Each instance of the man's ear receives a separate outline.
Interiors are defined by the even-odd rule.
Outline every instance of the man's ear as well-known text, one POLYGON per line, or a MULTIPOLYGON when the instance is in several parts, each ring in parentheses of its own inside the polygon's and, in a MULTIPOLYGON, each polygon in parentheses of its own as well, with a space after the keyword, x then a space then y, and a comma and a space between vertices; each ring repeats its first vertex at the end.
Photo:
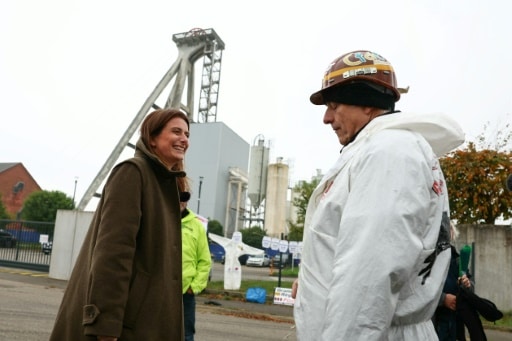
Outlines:
POLYGON ((367 115, 371 115, 372 113, 376 108, 364 106, 361 108, 363 108, 363 112, 367 115))
POLYGON ((372 119, 380 115, 385 112, 386 112, 386 110, 378 108, 372 107, 363 107, 363 111, 365 115, 366 115, 371 119, 372 119))
POLYGON ((363 105, 362 110, 363 112, 365 116, 366 116, 370 119, 372 119, 378 115, 378 112, 376 108, 364 106, 363 105))

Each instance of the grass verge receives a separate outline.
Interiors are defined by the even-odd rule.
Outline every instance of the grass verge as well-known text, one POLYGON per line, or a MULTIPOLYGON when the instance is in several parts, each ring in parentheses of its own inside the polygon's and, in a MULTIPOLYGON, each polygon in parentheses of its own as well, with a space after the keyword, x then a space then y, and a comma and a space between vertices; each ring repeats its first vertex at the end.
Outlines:
MULTIPOLYGON (((271 295, 274 291, 277 286, 277 282, 273 281, 251 280, 243 280, 242 279, 240 289, 236 291, 245 293, 249 287, 260 287, 266 290, 267 294, 271 295)), ((208 283, 207 289, 218 291, 223 291, 230 292, 230 290, 224 290, 224 281, 213 281, 208 283)), ((291 288, 292 282, 286 281, 281 281, 281 287, 286 288, 291 288)))
POLYGON ((490 322, 483 319, 482 318, 482 322, 484 326, 484 328, 490 328, 494 329, 510 331, 512 332, 512 311, 508 311, 510 312, 503 312, 503 318, 495 322, 490 322))
MULTIPOLYGON (((243 300, 245 299, 245 293, 249 287, 260 287, 265 289, 268 296, 272 296, 277 285, 277 281, 271 280, 267 281, 263 280, 242 280, 241 283, 240 289, 236 292, 228 290, 224 290, 224 281, 217 281, 209 282, 207 288, 220 293, 223 292, 232 293, 227 295, 219 294, 216 296, 222 296, 216 298, 222 298, 226 300, 236 299, 243 300)), ((504 316, 502 319, 495 322, 489 322, 482 319, 482 322, 485 328, 503 330, 512 332, 512 311, 504 312, 504 316)), ((281 277, 297 277, 298 272, 298 268, 293 269, 289 268, 281 269, 281 277)), ((292 284, 292 281, 281 281, 281 287, 286 288, 291 288, 292 284)), ((273 277, 278 276, 278 270, 274 270, 273 277)))

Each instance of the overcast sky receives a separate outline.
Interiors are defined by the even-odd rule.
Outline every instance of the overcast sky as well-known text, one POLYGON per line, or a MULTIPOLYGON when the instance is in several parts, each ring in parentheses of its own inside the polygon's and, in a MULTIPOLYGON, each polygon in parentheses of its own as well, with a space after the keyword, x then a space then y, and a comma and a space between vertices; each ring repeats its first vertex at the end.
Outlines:
POLYGON ((260 133, 271 145, 271 162, 281 156, 290 166, 292 181, 312 178, 318 168, 325 172, 338 156, 340 145, 331 128, 322 123, 324 108, 310 105, 309 95, 320 88, 322 74, 329 63, 341 54, 358 49, 373 50, 388 59, 394 65, 400 87, 411 86, 396 107, 405 112, 445 112, 460 122, 469 140, 481 133, 487 121, 494 130, 511 120, 512 98, 512 74, 511 3, 499 0, 435 0, 339 1, 321 0, 302 2, 285 0, 248 2, 228 0, 207 1, 47 0, 0 0, 0 162, 22 162, 43 189, 63 191, 71 197, 77 177, 76 202, 81 198, 148 96, 179 55, 171 36, 195 28, 213 28, 225 43, 223 55, 216 121, 222 121, 251 145, 260 133))

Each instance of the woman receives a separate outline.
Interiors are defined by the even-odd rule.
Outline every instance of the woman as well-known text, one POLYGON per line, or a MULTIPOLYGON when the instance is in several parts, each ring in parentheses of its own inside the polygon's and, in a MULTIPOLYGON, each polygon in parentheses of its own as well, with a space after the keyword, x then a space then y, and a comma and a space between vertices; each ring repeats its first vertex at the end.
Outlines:
MULTIPOLYGON (((451 257, 448 272, 444 284, 441 296, 433 318, 433 323, 440 341, 457 341, 457 328, 456 301, 459 288, 459 282, 462 278, 459 277, 459 254, 454 244, 459 233, 455 225, 451 223, 450 226, 450 243, 451 257)), ((466 286, 469 280, 465 275, 464 275, 464 282, 466 286)))
POLYGON ((177 178, 185 176, 183 164, 185 153, 189 145, 189 121, 185 114, 175 109, 164 109, 151 112, 142 123, 134 157, 118 164, 112 171, 104 187, 101 200, 99 204, 72 273, 58 313, 50 341, 79 340, 97 341, 183 340, 182 273, 181 221, 177 178))

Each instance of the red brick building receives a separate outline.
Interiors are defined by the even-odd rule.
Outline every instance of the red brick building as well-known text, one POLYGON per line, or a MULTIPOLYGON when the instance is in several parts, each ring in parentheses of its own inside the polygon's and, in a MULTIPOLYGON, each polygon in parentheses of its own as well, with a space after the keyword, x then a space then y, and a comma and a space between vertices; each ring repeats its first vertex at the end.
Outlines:
POLYGON ((0 191, 3 204, 11 218, 16 218, 17 213, 21 210, 25 199, 33 192, 42 190, 41 188, 23 165, 22 163, 0 163, 0 191))

